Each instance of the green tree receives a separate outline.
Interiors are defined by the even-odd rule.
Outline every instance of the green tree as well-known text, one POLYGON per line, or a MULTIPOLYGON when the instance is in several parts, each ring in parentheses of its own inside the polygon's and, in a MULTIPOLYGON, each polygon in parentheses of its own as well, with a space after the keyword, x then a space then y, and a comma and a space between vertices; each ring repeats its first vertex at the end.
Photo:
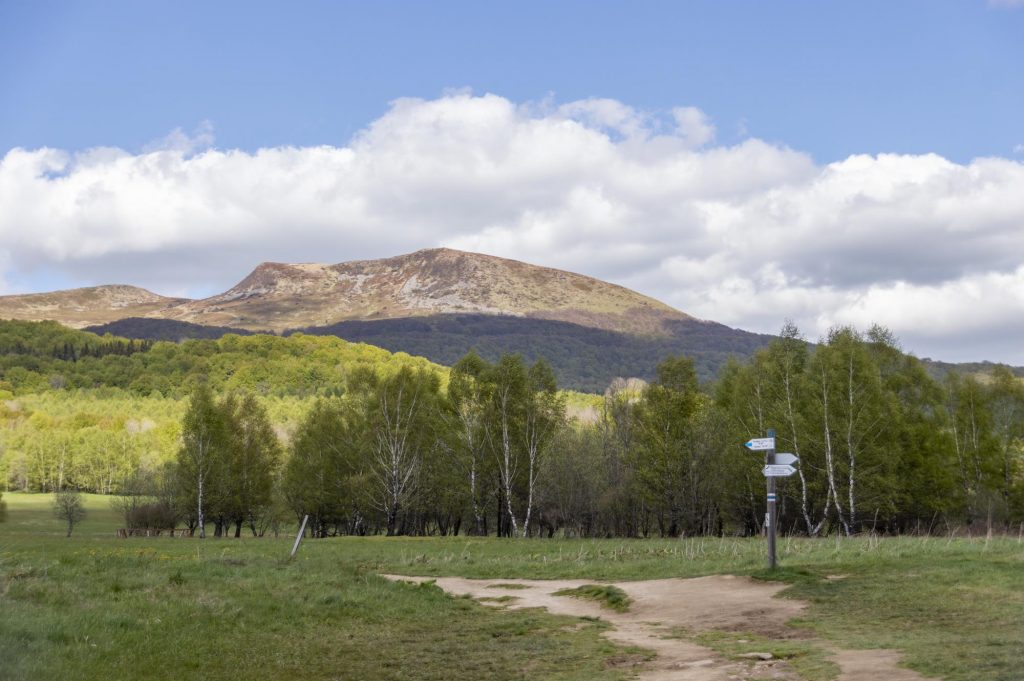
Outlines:
POLYGON ((400 517, 415 495, 420 481, 419 476, 425 458, 437 452, 440 384, 437 375, 432 372, 403 367, 394 375, 381 379, 369 395, 366 419, 372 444, 369 471, 375 504, 384 515, 388 537, 402 532, 398 525, 400 517))
POLYGON ((517 514, 521 470, 523 466, 522 437, 525 405, 529 395, 526 371, 521 357, 517 355, 503 355, 487 374, 485 432, 489 448, 495 459, 497 472, 499 511, 497 518, 497 536, 519 536, 519 525, 517 514))
POLYGON ((657 366, 657 380, 644 389, 643 398, 635 410, 636 449, 638 478, 650 505, 654 509, 661 535, 674 536, 691 529, 692 518, 685 518, 687 476, 693 473, 691 444, 694 433, 694 420, 698 407, 698 384, 692 361, 684 357, 669 357, 657 366))
POLYGON ((995 489, 999 473, 999 444, 993 434, 993 417, 990 402, 990 391, 974 376, 961 376, 952 372, 946 378, 945 390, 953 445, 963 499, 965 518, 968 527, 987 513, 991 500, 991 490, 995 489))
POLYGON ((265 409, 252 394, 246 394, 240 398, 226 399, 221 406, 228 432, 230 448, 224 464, 223 483, 225 502, 224 510, 228 518, 235 525, 235 537, 240 536, 242 525, 247 524, 255 536, 257 520, 271 507, 274 480, 280 461, 280 444, 265 409))
POLYGON ((522 435, 526 461, 526 502, 522 533, 523 538, 530 535, 536 485, 544 460, 554 436, 562 425, 565 417, 565 403, 557 388, 557 384, 553 369, 541 358, 531 366, 527 373, 527 392, 522 412, 522 435))
POLYGON ((997 366, 992 373, 989 402, 992 414, 993 433, 998 447, 998 460, 995 486, 1001 503, 1004 520, 1007 526, 1012 515, 1019 510, 1014 508, 1014 499, 1020 496, 1020 491, 1024 483, 1021 476, 1024 471, 1024 385, 1006 366, 997 366))
POLYGON ((366 518, 369 504, 367 500, 367 477, 368 461, 361 455, 367 444, 365 422, 361 406, 336 398, 321 398, 316 401, 295 432, 291 444, 291 451, 282 476, 282 494, 298 517, 308 514, 312 520, 311 529, 313 536, 323 537, 344 527, 350 534, 363 534, 366 530, 366 518))
POLYGON ((223 481, 218 475, 224 468, 224 463, 229 451, 228 435, 223 410, 219 408, 209 387, 204 383, 197 386, 190 396, 189 407, 182 421, 182 443, 178 454, 177 465, 183 504, 186 509, 195 509, 194 524, 190 522, 190 527, 198 527, 201 538, 205 538, 206 505, 211 499, 217 499, 223 496, 223 481))
POLYGON ((487 383, 486 378, 491 366, 472 351, 452 366, 449 378, 446 409, 443 413, 447 420, 452 463, 460 470, 467 486, 473 520, 472 533, 478 535, 486 535, 486 517, 483 478, 488 462, 485 457, 486 451, 486 436, 485 427, 487 383))
POLYGON ((67 537, 71 537, 74 526, 86 517, 86 512, 81 494, 78 490, 70 489, 64 489, 54 493, 53 504, 53 508, 55 516, 67 524, 67 537))

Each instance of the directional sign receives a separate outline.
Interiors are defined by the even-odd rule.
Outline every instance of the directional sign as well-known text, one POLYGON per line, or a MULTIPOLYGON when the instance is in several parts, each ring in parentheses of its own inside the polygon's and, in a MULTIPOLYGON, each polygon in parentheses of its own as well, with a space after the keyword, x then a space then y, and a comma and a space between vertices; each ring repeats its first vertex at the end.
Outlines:
POLYGON ((790 453, 777 453, 774 458, 774 464, 793 464, 797 463, 799 459, 794 454, 790 453))
POLYGON ((754 438, 745 443, 744 446, 753 451, 765 451, 775 449, 775 440, 772 436, 765 438, 754 438))
POLYGON ((795 473, 797 471, 794 467, 787 464, 773 464, 764 466, 763 471, 764 477, 787 477, 795 473))

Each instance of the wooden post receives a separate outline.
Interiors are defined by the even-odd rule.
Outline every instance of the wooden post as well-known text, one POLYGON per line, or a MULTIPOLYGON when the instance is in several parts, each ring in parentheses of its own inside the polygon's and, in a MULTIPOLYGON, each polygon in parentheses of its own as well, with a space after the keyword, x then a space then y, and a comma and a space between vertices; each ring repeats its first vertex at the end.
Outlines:
POLYGON ((290 558, 294 558, 296 554, 303 536, 304 532, 308 519, 308 514, 304 516, 302 522, 296 537, 290 556, 290 558))

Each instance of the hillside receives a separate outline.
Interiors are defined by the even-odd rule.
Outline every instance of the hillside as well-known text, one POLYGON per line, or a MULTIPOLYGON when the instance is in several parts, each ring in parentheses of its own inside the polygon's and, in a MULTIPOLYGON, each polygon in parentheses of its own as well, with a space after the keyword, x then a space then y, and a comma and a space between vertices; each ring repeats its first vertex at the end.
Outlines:
POLYGON ((355 261, 331 265, 263 263, 229 291, 203 300, 188 301, 149 316, 201 324, 280 332, 292 328, 328 325, 352 319, 393 319, 439 314, 489 314, 561 321, 612 331, 649 335, 666 333, 665 322, 691 318, 662 303, 625 288, 585 276, 507 259, 440 248, 379 260, 355 261))
MULTIPOLYGON (((730 357, 747 358, 773 338, 694 318, 635 291, 586 276, 492 256, 439 248, 383 259, 326 264, 262 263, 229 291, 201 300, 167 298, 134 286, 114 285, 26 295, 0 296, 0 319, 54 320, 71 327, 133 339, 158 340, 217 339, 229 333, 305 334, 338 337, 449 364, 473 349, 492 362, 505 352, 521 354, 528 360, 544 357, 554 368, 561 386, 599 393, 616 377, 652 378, 655 365, 668 354, 684 354, 694 359, 700 380, 712 380, 730 357)), ((951 369, 971 372, 985 369, 928 361, 929 370, 938 377, 951 369)))
MULTIPOLYGON (((380 320, 351 320, 325 326, 313 326, 284 332, 287 336, 298 331, 308 335, 335 336, 354 342, 363 342, 395 352, 402 351, 440 364, 451 365, 472 349, 489 361, 495 361, 504 353, 518 353, 530 362, 543 358, 552 365, 560 385, 576 390, 600 393, 617 377, 653 378, 656 365, 669 354, 685 354, 693 359, 700 380, 711 381, 730 356, 748 357, 771 341, 771 336, 744 332, 715 323, 689 319, 667 322, 666 334, 645 336, 597 329, 562 321, 483 314, 448 314, 380 320)), ((209 327, 167 320, 132 318, 88 328, 91 332, 137 339, 162 340, 179 340, 187 338, 214 338, 235 331, 226 327, 209 327)))
MULTIPOLYGON (((988 361, 953 363, 939 361, 924 357, 921 361, 932 377, 941 380, 948 374, 952 372, 971 375, 978 377, 987 377, 997 367, 1005 365, 988 361)), ((1015 376, 1024 380, 1024 367, 1016 366, 1007 366, 1015 376)))
POLYGON ((72 327, 129 338, 153 340, 217 339, 228 333, 270 332, 281 336, 299 330, 311 335, 332 335, 451 364, 472 348, 491 361, 504 352, 518 353, 530 360, 543 356, 552 364, 562 385, 600 393, 617 376, 652 377, 653 367, 669 353, 693 356, 701 379, 710 380, 729 356, 747 357, 771 338, 693 318, 658 301, 625 288, 582 275, 492 256, 439 248, 383 259, 327 264, 263 263, 226 292, 201 300, 166 298, 131 286, 107 286, 24 296, 0 297, 0 318, 58 321, 72 327))
POLYGON ((380 374, 389 374, 404 366, 428 368, 446 377, 447 369, 419 358, 337 338, 296 335, 286 338, 271 335, 225 336, 217 340, 189 340, 185 342, 144 342, 68 329, 53 322, 0 321, 0 393, 23 395, 57 389, 119 389, 142 397, 158 393, 166 397, 185 395, 196 381, 204 381, 217 391, 245 390, 264 395, 301 397, 345 392, 350 375, 368 369, 380 374))
POLYGON ((160 314, 164 310, 183 303, 186 299, 164 297, 141 288, 125 285, 104 285, 53 292, 4 296, 0 296, 0 319, 35 321, 51 320, 76 328, 105 323, 129 317, 140 317, 160 314))
POLYGON ((78 329, 130 318, 164 319, 208 326, 280 333, 288 329, 329 325, 348 320, 396 319, 443 314, 483 314, 560 321, 591 328, 642 335, 669 335, 667 324, 694 318, 653 299, 620 286, 582 275, 492 256, 436 247, 386 259, 324 264, 262 263, 228 291, 200 300, 167 298, 133 286, 111 285, 35 294, 0 297, 0 319, 55 320, 78 329))

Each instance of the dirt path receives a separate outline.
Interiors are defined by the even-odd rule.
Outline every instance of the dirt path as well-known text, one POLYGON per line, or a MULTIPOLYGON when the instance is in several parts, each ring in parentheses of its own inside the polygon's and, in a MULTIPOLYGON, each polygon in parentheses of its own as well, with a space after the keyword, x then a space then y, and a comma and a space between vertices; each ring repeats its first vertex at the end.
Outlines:
MULTIPOLYGON (((787 621, 799 615, 805 609, 805 603, 773 597, 787 585, 761 582, 735 576, 712 576, 693 579, 671 579, 615 583, 633 599, 628 612, 617 613, 589 600, 553 595, 558 591, 601 582, 582 580, 525 580, 517 579, 477 580, 449 577, 436 578, 382 575, 389 579, 414 582, 435 581, 439 587, 452 594, 473 596, 486 604, 515 608, 543 607, 553 613, 581 617, 599 617, 613 626, 603 635, 618 644, 642 648, 654 652, 655 658, 641 664, 637 658, 626 657, 612 662, 625 666, 637 665, 640 681, 729 681, 755 678, 798 681, 798 677, 784 660, 726 660, 710 649, 687 640, 671 636, 673 631, 680 628, 695 632, 715 630, 755 633, 769 638, 788 639, 802 637, 801 632, 785 625, 787 621), (492 599, 512 597, 499 602, 492 599)), ((840 681, 923 681, 926 677, 896 666, 900 656, 894 650, 860 651, 834 650, 831 658, 841 669, 840 681)))

